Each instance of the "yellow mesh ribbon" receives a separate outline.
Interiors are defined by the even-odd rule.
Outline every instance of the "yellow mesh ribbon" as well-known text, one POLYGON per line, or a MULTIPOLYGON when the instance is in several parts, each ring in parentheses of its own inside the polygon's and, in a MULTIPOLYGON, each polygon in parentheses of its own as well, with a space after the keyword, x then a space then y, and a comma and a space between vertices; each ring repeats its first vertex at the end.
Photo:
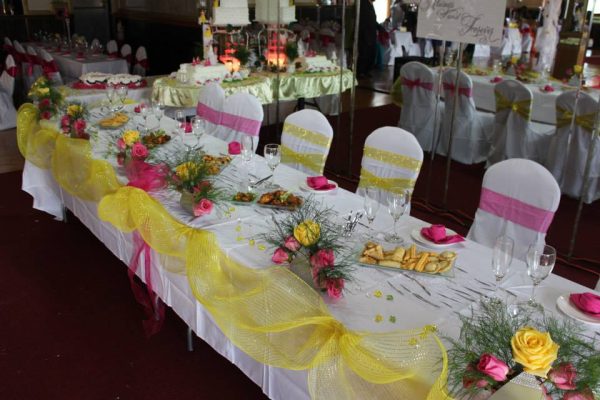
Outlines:
POLYGON ((368 157, 384 163, 392 165, 412 171, 417 172, 421 169, 422 161, 414 158, 399 154, 367 146, 364 149, 363 157, 368 157))
POLYGON ((275 267, 256 269, 246 267, 229 258, 219 247, 214 233, 184 226, 168 214, 160 203, 141 190, 130 187, 124 187, 102 199, 98 208, 99 217, 126 232, 137 230, 146 242, 157 252, 177 257, 185 258, 189 282, 195 297, 209 312, 217 325, 232 343, 256 360, 267 365, 293 370, 308 370, 308 387, 313 399, 352 398, 403 399, 446 399, 447 358, 445 350, 431 327, 416 330, 375 333, 349 331, 330 314, 321 296, 287 268, 275 267))
POLYGON ((510 110, 520 115, 525 119, 530 120, 531 114, 532 100, 524 100, 518 101, 513 103, 499 92, 495 90, 496 106, 496 113, 505 110, 510 110))
POLYGON ((359 187, 362 188, 373 187, 390 192, 401 193, 406 190, 412 190, 416 182, 414 179, 400 178, 385 178, 379 177, 362 167, 359 187))
POLYGON ((285 164, 297 164, 301 165, 317 174, 322 174, 324 169, 325 164, 327 155, 318 153, 299 153, 284 145, 281 145, 281 162, 285 164))
POLYGON ((297 138, 324 148, 329 148, 331 144, 332 138, 317 132, 314 132, 309 130, 290 123, 285 121, 283 129, 283 133, 289 134, 297 138))
POLYGON ((390 93, 392 100, 393 103, 399 107, 402 107, 403 103, 402 88, 402 77, 400 76, 394 83, 391 89, 390 93))
MULTIPOLYGON (((575 118, 575 124, 578 125, 584 129, 592 132, 594 127, 596 117, 596 113, 591 113, 587 114, 577 115, 575 118)), ((573 113, 569 110, 565 109, 561 107, 556 107, 557 115, 557 127, 562 128, 566 126, 570 126, 573 118, 573 113)))

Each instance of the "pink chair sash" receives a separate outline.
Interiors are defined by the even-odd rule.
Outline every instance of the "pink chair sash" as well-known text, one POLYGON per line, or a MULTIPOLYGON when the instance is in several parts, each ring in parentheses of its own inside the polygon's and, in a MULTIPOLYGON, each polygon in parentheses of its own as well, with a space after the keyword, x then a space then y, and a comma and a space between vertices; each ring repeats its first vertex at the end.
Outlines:
POLYGON ((115 52, 109 52, 108 55, 110 58, 117 58, 118 56, 118 51, 113 51, 115 52))
MULTIPOLYGON (((470 88, 464 87, 460 87, 458 91, 460 95, 463 95, 467 97, 472 97, 472 89, 470 88)), ((454 84, 450 83, 443 83, 443 87, 445 91, 450 91, 454 92, 456 88, 454 84)))
POLYGON ((18 70, 16 66, 14 66, 6 68, 6 71, 9 76, 13 77, 13 78, 17 76, 18 70))
POLYGON ((213 124, 225 127, 232 130, 252 136, 258 136, 262 122, 260 121, 254 120, 240 116, 216 110, 202 103, 198 103, 197 108, 197 115, 213 124))
POLYGON ((42 67, 44 75, 49 78, 51 74, 53 74, 59 72, 56 62, 53 60, 48 61, 42 60, 42 67))
POLYGON ((486 188, 482 188, 479 209, 529 229, 542 233, 546 233, 554 217, 554 212, 543 209, 523 202, 486 188))
POLYGON ((148 70, 149 66, 148 61, 148 59, 141 59, 143 60, 138 60, 137 63, 138 64, 146 70, 148 70))
POLYGON ((417 87, 419 87, 430 91, 433 90, 433 83, 429 82, 422 82, 420 78, 415 79, 417 80, 412 80, 403 77, 402 80, 402 85, 406 86, 409 88, 413 89, 417 87))

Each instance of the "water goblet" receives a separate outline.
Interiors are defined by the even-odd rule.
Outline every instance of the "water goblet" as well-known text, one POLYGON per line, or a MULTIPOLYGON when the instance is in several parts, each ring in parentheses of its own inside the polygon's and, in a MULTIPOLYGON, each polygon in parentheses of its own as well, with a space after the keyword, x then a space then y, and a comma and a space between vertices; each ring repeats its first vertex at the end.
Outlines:
POLYGON ((154 104, 153 102, 152 110, 154 115, 158 122, 159 129, 164 115, 164 106, 159 102, 155 102, 154 104))
POLYGON ((364 205, 365 217, 366 215, 368 223, 370 231, 372 229, 372 225, 380 206, 380 193, 379 189, 372 187, 365 188, 364 205))
POLYGON ((109 108, 111 112, 115 112, 116 111, 115 106, 115 102, 117 98, 117 95, 115 89, 112 85, 108 85, 106 88, 106 96, 108 100, 109 106, 109 108))
POLYGON ((271 170, 272 175, 271 180, 271 186, 274 186, 274 173, 276 168, 281 161, 281 149, 280 145, 276 144, 267 144, 264 148, 264 155, 267 161, 267 164, 271 170))
POLYGON ((176 133, 182 136, 185 134, 185 130, 186 118, 184 113, 183 110, 177 110, 176 112, 175 119, 177 122, 177 126, 176 133))
POLYGON ((248 135, 243 135, 241 139, 241 153, 242 159, 244 162, 248 162, 252 159, 254 152, 254 145, 252 136, 248 135))
POLYGON ((117 96, 121 104, 124 105, 126 99, 128 94, 128 87, 125 85, 119 85, 116 90, 117 96))
POLYGON ((493 250, 491 266, 495 276, 495 282, 494 297, 497 298, 496 294, 498 290, 500 283, 509 271, 512 262, 514 249, 514 240, 506 235, 501 235, 496 239, 493 250))
POLYGON ((385 239, 386 241, 400 244, 404 243, 404 239, 397 233, 397 223, 404 214, 410 203, 411 195, 410 190, 399 188, 392 188, 388 194, 387 199, 388 210, 394 221, 393 233, 386 235, 385 239))
POLYGON ((149 109, 148 105, 144 103, 140 103, 139 107, 140 113, 142 117, 143 121, 143 126, 142 124, 141 130, 145 132, 147 129, 147 120, 149 109))
POLYGON ((543 280, 549 276, 553 269, 556 261, 556 251, 552 246, 541 244, 533 244, 528 247, 526 262, 527 260, 527 272, 533 283, 530 299, 528 301, 528 306, 539 309, 543 307, 535 300, 535 289, 543 280))

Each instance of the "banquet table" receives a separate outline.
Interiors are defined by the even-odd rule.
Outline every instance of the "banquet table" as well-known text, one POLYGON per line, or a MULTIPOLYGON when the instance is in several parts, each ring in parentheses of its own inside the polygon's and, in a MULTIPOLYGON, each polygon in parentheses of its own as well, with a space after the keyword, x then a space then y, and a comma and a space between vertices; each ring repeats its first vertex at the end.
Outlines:
MULTIPOLYGON (((75 52, 66 54, 58 52, 53 49, 46 49, 55 60, 60 72, 62 76, 68 80, 78 79, 83 74, 91 72, 100 72, 114 74, 125 74, 129 72, 126 60, 121 58, 111 58, 107 55, 103 54, 91 55, 86 55, 83 60, 77 59, 75 52)), ((30 45, 38 51, 40 47, 40 44, 30 43, 25 44, 30 45)))
MULTIPOLYGON (((452 276, 446 277, 422 275, 356 266, 353 281, 347 284, 344 297, 336 303, 324 297, 328 311, 348 329, 364 332, 389 332, 408 329, 420 329, 424 326, 434 324, 442 334, 457 337, 459 327, 458 314, 468 314, 479 298, 471 290, 489 294, 495 280, 490 266, 491 250, 470 240, 453 248, 459 255, 452 276), (452 302, 443 300, 452 288, 464 290, 470 296, 458 297, 452 302), (407 293, 406 288, 427 298, 429 304, 407 293), (426 286, 432 294, 426 296, 420 285, 426 286)), ((213 316, 195 297, 184 269, 152 249, 151 264, 154 289, 166 305, 172 308, 195 333, 238 367, 272 399, 309 399, 307 369, 293 370, 262 364, 234 345, 218 326, 213 316)), ((201 218, 191 218, 179 205, 177 192, 164 189, 148 193, 163 206, 166 212, 185 226, 214 233, 222 250, 232 259, 250 268, 261 270, 271 265, 272 248, 264 247, 259 235, 273 229, 272 219, 285 218, 285 212, 252 206, 236 205, 201 218)), ((135 249, 133 233, 122 231, 98 216, 99 205, 97 201, 78 198, 58 184, 55 170, 45 169, 41 162, 27 159, 23 173, 23 189, 34 197, 34 207, 62 218, 62 204, 71 211, 120 259, 127 265, 135 249)), ((236 190, 248 170, 261 177, 269 174, 265 160, 256 155, 248 165, 238 157, 217 178, 223 188, 236 190)), ((579 285, 552 274, 538 289, 537 298, 549 313, 558 313, 555 304, 558 295, 589 290, 579 285)), ((528 298, 531 285, 524 262, 515 260, 510 277, 502 283, 500 293, 512 302, 528 298)), ((363 209, 362 198, 341 188, 332 194, 317 195, 314 200, 334 209, 340 220, 349 212, 363 209)), ((121 184, 128 183, 122 169, 106 150, 114 143, 114 133, 100 130, 91 140, 91 156, 93 160, 106 159, 115 171, 121 184)), ((380 207, 372 229, 361 225, 349 240, 350 246, 360 246, 366 236, 379 238, 382 232, 389 231, 393 223, 384 207, 380 207)), ((207 135, 197 136, 175 136, 165 148, 183 145, 201 145, 210 154, 227 153, 227 143, 207 135)), ((307 175, 281 164, 275 171, 274 182, 289 190, 302 194, 301 187, 307 175)), ((407 215, 400 224, 400 233, 410 243, 411 231, 428 224, 407 215)), ((148 122, 160 126, 168 132, 173 132, 177 122, 168 118, 148 122)), ((139 128, 140 118, 133 115, 126 128, 139 128)), ((53 123, 43 122, 40 127, 51 128, 53 123)), ((586 333, 592 337, 597 333, 590 327, 586 333)), ((139 271, 140 279, 147 278, 139 271)))
MULTIPOLYGON (((340 74, 337 72, 280 74, 279 93, 277 93, 277 74, 263 72, 251 74, 249 78, 238 82, 223 82, 222 86, 227 95, 240 92, 252 94, 264 105, 273 103, 277 97, 282 101, 306 98, 316 98, 340 93, 340 74)), ((188 108, 196 106, 199 94, 202 88, 181 83, 172 77, 157 79, 153 84, 152 99, 161 103, 168 107, 179 107, 188 108)), ((350 89, 353 85, 353 73, 349 70, 344 70, 341 85, 341 92, 350 89)))
MULTIPOLYGON (((106 100, 106 89, 77 89, 70 85, 63 85, 58 87, 58 88, 64 96, 67 101, 76 101, 88 105, 88 107, 92 108, 99 105, 106 100)), ((130 101, 141 102, 150 102, 152 91, 152 86, 155 80, 162 78, 162 76, 151 76, 144 78, 148 84, 144 87, 133 89, 129 89, 127 97, 130 101)))

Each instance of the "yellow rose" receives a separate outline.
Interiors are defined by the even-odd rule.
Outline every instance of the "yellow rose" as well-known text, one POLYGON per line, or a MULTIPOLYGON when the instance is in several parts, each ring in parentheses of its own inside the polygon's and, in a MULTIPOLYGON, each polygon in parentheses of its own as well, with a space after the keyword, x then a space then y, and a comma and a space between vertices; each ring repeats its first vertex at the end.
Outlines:
POLYGON ((320 225, 312 220, 306 220, 294 228, 294 236, 297 241, 304 246, 307 247, 312 245, 318 241, 320 236, 320 225))
POLYGON ((139 131, 133 130, 128 130, 124 132, 122 136, 123 140, 127 146, 131 146, 136 142, 139 140, 140 135, 139 131))
POLYGON ((196 173, 197 166, 192 162, 187 162, 182 164, 181 164, 175 168, 175 172, 178 178, 184 181, 188 180, 192 174, 196 173))
POLYGON ((583 69, 581 65, 574 65, 573 70, 575 74, 580 75, 582 73, 583 69))
POLYGON ((50 91, 50 89, 46 87, 43 87, 38 89, 38 94, 41 95, 45 95, 49 93, 50 91))
POLYGON ((67 109, 67 114, 72 117, 81 112, 81 106, 80 106, 76 104, 71 104, 73 105, 69 105, 67 109))
POLYGON ((511 340, 511 343, 514 361, 520 364, 524 367, 524 371, 543 378, 546 378, 552 364, 557 358, 559 346, 551 340, 550 333, 537 331, 536 329, 529 327, 524 327, 517 331, 511 340))

